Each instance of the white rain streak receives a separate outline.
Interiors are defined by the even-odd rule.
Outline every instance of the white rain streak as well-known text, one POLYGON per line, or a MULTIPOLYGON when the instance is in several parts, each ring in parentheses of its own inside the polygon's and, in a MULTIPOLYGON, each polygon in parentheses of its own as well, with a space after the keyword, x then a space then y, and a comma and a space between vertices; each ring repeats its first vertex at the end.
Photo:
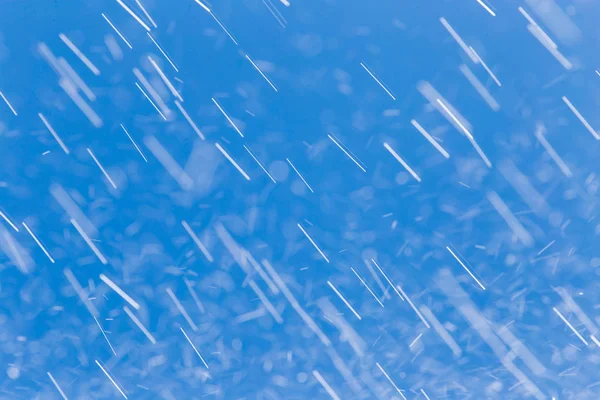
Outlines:
POLYGON ((87 151, 90 155, 101 171, 105 177, 109 182, 114 189, 117 189, 117 186, 108 173, 96 157, 90 148, 86 148, 87 151))
POLYGON ((247 145, 242 146, 246 149, 246 150, 251 156, 259 166, 271 180, 273 183, 277 183, 276 181, 263 165, 260 161, 253 153, 249 148, 247 145))
POLYGON ((198 356, 206 368, 207 369, 209 369, 209 367, 205 360, 200 353, 183 328, 184 327, 180 327, 180 329, 183 334, 193 349, 194 351, 198 356))
POLYGON ((183 100, 181 96, 165 74, 155 61, 153 60, 151 56, 148 56, 148 59, 152 65, 159 75, 161 79, 165 84, 169 90, 172 94, 174 96, 181 102, 183 102, 183 100))
POLYGON ((518 7, 518 9, 524 17, 528 20, 529 24, 527 28, 530 32, 555 58, 565 69, 570 70, 574 67, 572 64, 558 49, 558 47, 554 41, 550 37, 533 19, 522 7, 518 7))
POLYGON ((151 100, 147 93, 136 83, 136 84, 140 90, 148 100, 159 113, 163 118, 166 122, 167 117, 171 117, 172 112, 165 103, 162 98, 138 68, 133 68, 132 71, 136 77, 148 92, 152 98, 151 100))
POLYGON ((75 219, 71 218, 70 220, 71 224, 75 227, 78 232, 82 237, 86 243, 94 253, 101 262, 102 264, 106 265, 107 261, 105 257, 103 256, 99 250, 91 240, 90 238, 75 219))
POLYGON ((416 173, 397 153, 388 143, 384 142, 383 145, 394 158, 404 167, 417 182, 421 182, 421 178, 416 173))
POLYGON ((591 336, 590 334, 590 337, 595 344, 600 348, 600 341, 595 337, 596 336, 592 334, 591 336))
POLYGON ((58 135, 54 129, 47 120, 43 114, 39 113, 38 112, 38 116, 42 121, 46 127, 63 150, 67 155, 70 153, 68 148, 66 146, 62 140, 58 135))
POLYGON ((312 373, 313 375, 329 395, 332 399, 336 400, 340 400, 340 398, 334 390, 325 380, 322 376, 317 370, 313 370, 312 373))
POLYGON ((330 287, 343 302, 350 310, 356 317, 358 320, 362 320, 362 318, 354 308, 348 301, 339 291, 328 279, 327 283, 330 287))
POLYGON ((54 265, 55 261, 48 251, 34 233, 25 222, 22 222, 22 224, 34 240, 50 261, 51 261, 54 265))
POLYGON ((100 274, 100 279, 106 284, 122 298, 134 308, 137 310, 139 310, 141 306, 126 293, 115 283, 113 281, 103 274, 100 274))
POLYGON ((290 165, 292 168, 304 183, 311 192, 314 193, 314 191, 311 186, 310 186, 306 180, 302 175, 288 157, 286 160, 290 165))
POLYGON ((95 316, 93 317, 99 328, 106 341, 114 355, 117 356, 116 352, 113 347, 108 338, 104 330, 95 316))
POLYGON ((495 17, 496 15, 494 11, 485 3, 481 0, 477 0, 478 3, 490 14, 495 17))
POLYGON ((161 53, 177 73, 179 70, 171 59, 164 50, 158 43, 152 35, 148 32, 147 31, 147 35, 159 50, 161 53))
POLYGON ((0 231, 2 234, 0 241, 0 246, 5 253, 22 274, 28 274, 33 269, 34 265, 33 261, 26 250, 21 246, 7 230, 0 226, 0 231))
POLYGON ((501 87, 502 86, 500 81, 479 55, 472 46, 470 49, 473 54, 476 58, 477 59, 477 63, 482 65, 485 70, 499 87, 501 87))
POLYGON ((379 265, 374 259, 370 259, 384 277, 388 283, 402 301, 405 301, 404 297, 401 295, 396 286, 396 285, 393 284, 391 280, 379 265))
POLYGON ((347 156, 364 172, 366 172, 366 169, 351 155, 349 151, 348 151, 334 138, 332 134, 328 134, 328 136, 337 146, 347 156))
POLYGON ((0 91, 0 96, 4 101, 14 115, 16 116, 18 115, 16 111, 12 105, 2 91, 0 91))
POLYGON ((203 254, 206 258, 208 261, 212 263, 214 261, 213 257, 208 250, 193 231, 190 227, 188 223, 185 221, 181 221, 182 225, 193 241, 203 254))
POLYGON ((454 40, 458 43, 461 48, 474 63, 477 63, 477 59, 470 49, 463 40, 454 29, 447 21, 444 17, 440 17, 440 21, 450 34, 454 40))
POLYGON ((123 390, 119 387, 115 381, 109 374, 106 370, 98 361, 99 360, 95 360, 95 361, 98 366, 107 377, 110 381, 115 387, 122 396, 126 399, 128 399, 126 395, 123 390))
POLYGON ((67 36, 60 32, 59 37, 69 48, 82 62, 94 75, 99 76, 100 72, 96 66, 77 48, 67 36))
POLYGON ((579 120, 592 135, 596 140, 600 140, 600 136, 590 125, 587 121, 582 115, 575 107, 566 96, 563 96, 562 99, 569 108, 575 115, 579 120))
POLYGON ((50 372, 47 372, 47 374, 50 379, 59 393, 63 399, 64 400, 68 400, 68 399, 64 392, 58 383, 50 372))
POLYGON ((560 312, 556 307, 553 307, 553 310, 560 318, 583 343, 584 343, 587 347, 589 344, 582 336, 573 326, 560 312))
POLYGON ((243 134, 234 122, 222 107, 217 101, 214 97, 212 98, 211 98, 213 102, 231 125, 239 135, 243 138, 244 136, 243 134))
POLYGON ((349 324, 343 316, 343 313, 339 312, 335 306, 331 303, 327 297, 323 297, 317 300, 317 304, 327 318, 338 330, 358 356, 362 357, 364 354, 367 346, 364 341, 353 328, 351 324, 349 324))
POLYGON ((356 276, 369 292, 382 308, 384 308, 384 306, 383 304, 371 289, 361 277, 354 269, 352 266, 351 269, 356 276))
POLYGON ((190 281, 185 277, 183 279, 186 286, 196 305, 201 313, 205 313, 205 309, 194 290, 190 281))
POLYGON ((573 312, 584 325, 588 331, 594 333, 598 332, 598 327, 594 323, 583 311, 567 291, 567 290, 561 287, 557 287, 553 289, 559 294, 565 304, 571 312, 573 312))
POLYGON ((418 333, 420 334, 409 344, 409 348, 413 348, 411 347, 413 346, 419 341, 422 336, 422 333, 418 333))
POLYGON ((17 226, 11 222, 9 218, 1 211, 0 212, 0 217, 1 217, 17 232, 19 232, 19 230, 17 226))
POLYGON ((563 42, 568 45, 573 45, 580 41, 582 35, 581 31, 568 15, 556 2, 555 0, 524 0, 527 4, 549 29, 549 30, 563 42))
POLYGON ((118 61, 122 60, 124 55, 123 52, 120 47, 113 35, 107 34, 106 34, 104 38, 105 44, 108 50, 113 58, 113 60, 118 61))
POLYGON ((273 83, 263 72, 253 60, 247 55, 245 57, 266 81, 272 88, 275 92, 278 92, 278 90, 273 83))
POLYGON ((491 204, 504 220, 522 244, 529 247, 534 244, 534 240, 532 236, 519 221, 515 215, 511 212, 509 208, 496 192, 490 191, 486 196, 491 204))
POLYGON ((461 64, 459 67, 460 70, 469 82, 488 105, 493 111, 499 111, 500 107, 498 103, 491 94, 479 80, 469 68, 465 64, 461 64))
POLYGON ((249 280, 248 284, 258 297, 267 310, 275 320, 278 324, 282 324, 283 320, 281 316, 277 311, 273 305, 268 299, 264 293, 253 280, 249 280))
POLYGON ((565 163, 558 154, 545 137, 544 135, 545 129, 542 124, 537 124, 535 134, 536 137, 540 143, 566 177, 571 178, 573 174, 569 167, 565 163))
POLYGON ((498 169, 504 177, 520 196, 529 207, 531 210, 540 215, 545 215, 550 213, 550 208, 544 197, 538 192, 530 181, 515 165, 511 160, 504 160, 498 164, 498 169))
POLYGON ((537 376, 543 376, 547 370, 544 366, 529 350, 519 339, 515 337, 513 333, 506 326, 496 330, 499 337, 510 347, 512 352, 521 359, 530 370, 537 376))
POLYGON ((454 252, 447 245, 446 248, 465 270, 476 282, 483 290, 487 290, 484 286, 475 276, 466 266, 454 252))
POLYGON ((81 301, 93 317, 96 318, 99 316, 99 312, 94 305, 89 299, 88 295, 78 281, 70 269, 67 268, 63 271, 66 278, 73 288, 75 292, 81 301))
POLYGON ((420 312, 415 306, 409 296, 405 293, 400 285, 396 285, 397 289, 399 290, 403 297, 409 304, 414 311, 428 329, 430 328, 430 325, 420 312))
POLYGON ((421 126, 419 122, 413 119, 412 118, 411 123, 418 131, 423 136, 424 136, 429 143, 434 146, 435 149, 447 159, 451 158, 450 157, 449 153, 439 144, 437 140, 436 140, 421 126))
POLYGON ((250 177, 241 167, 226 151, 219 143, 214 143, 217 148, 226 158, 240 173, 246 180, 250 181, 251 179, 250 177))
POLYGON ((455 357, 460 357, 462 354, 462 350, 457 343, 446 329, 435 316, 427 306, 421 304, 420 310, 424 317, 430 322, 432 327, 440 337, 446 344, 451 350, 455 357))
POLYGON ((194 183, 192 179, 181 167, 177 162, 167 151, 154 136, 146 136, 143 140, 145 144, 154 156, 176 182, 185 190, 191 190, 194 183))
POLYGON ((55 199, 65 211, 70 218, 76 220, 84 230, 93 236, 98 234, 97 228, 94 225, 87 217, 79 207, 75 201, 60 184, 53 183, 50 187, 50 192, 55 199))
POLYGON ((330 262, 326 255, 325 254, 315 242, 312 238, 300 223, 296 223, 298 227, 306 237, 319 253, 328 264, 330 262))
POLYGON ((138 6, 142 11, 146 17, 150 22, 154 28, 158 28, 157 24, 155 22, 142 4, 139 0, 135 0, 138 6))
POLYGON ((135 148, 146 163, 149 161, 147 159, 137 144, 128 131, 123 124, 120 124, 121 127, 128 137, 135 148))
POLYGON ((152 100, 148 95, 136 81, 135 84, 144 96, 151 104, 153 107, 163 119, 165 121, 167 121, 167 118, 154 102, 152 100))
POLYGON ((132 49, 132 45, 129 42, 124 36, 116 27, 104 13, 101 13, 102 16, 110 26, 117 34, 130 49, 132 49))
POLYGON ((270 1, 271 0, 266 0, 270 2, 268 4, 265 0, 261 0, 266 7, 280 25, 281 27, 285 29, 285 25, 287 22, 280 13, 277 9, 270 1))
POLYGON ((186 111, 183 107, 179 101, 175 101, 175 104, 191 127, 198 136, 203 140, 205 140, 205 137, 186 111))
POLYGON ((371 275, 380 289, 382 293, 382 298, 389 299, 391 299, 391 296, 383 283, 380 278, 376 271, 373 268, 371 264, 375 264, 375 263, 372 259, 370 263, 367 258, 363 258, 363 262, 366 267, 369 271, 371 275))
POLYGON ((360 64, 365 70, 376 82, 395 102, 396 98, 391 92, 371 71, 365 64, 361 62, 360 64))
POLYGON ((406 398, 402 392, 388 374, 381 365, 377 362, 376 363, 376 364, 379 369, 390 383, 394 388, 402 397, 405 400, 406 400, 406 398))
POLYGON ((241 250, 241 260, 244 264, 247 260, 251 264, 254 269, 265 282, 269 288, 270 291, 274 294, 278 294, 279 290, 269 275, 256 260, 249 252, 245 250, 241 250))
POLYGON ((147 25, 147 24, 142 21, 127 5, 122 2, 122 0, 116 0, 119 5, 137 21, 146 31, 150 32, 151 30, 147 25))
POLYGON ((103 121, 85 100, 81 96, 78 92, 77 89, 72 81, 65 79, 60 79, 59 84, 75 104, 86 117, 94 127, 99 128, 103 126, 103 121))
POLYGON ((125 312, 135 324, 144 334, 153 345, 157 343, 156 339, 154 337, 145 327, 141 322, 133 313, 129 308, 125 306, 124 309, 125 312))
POLYGON ((166 291, 169 296, 172 300, 176 306, 176 307, 190 326, 194 332, 198 330, 197 326, 193 321, 185 309, 176 296, 170 288, 167 288, 166 291))
POLYGON ((472 126, 433 86, 429 82, 423 81, 418 81, 417 88, 420 92, 438 112, 445 116, 448 121, 458 130, 462 132, 465 130, 469 133, 472 129, 472 126), (449 115, 442 106, 443 105, 450 111, 449 115), (455 119, 451 118, 450 114, 455 117, 455 119))
POLYGON ((64 79, 68 79, 79 88, 90 101, 96 101, 96 96, 86 83, 83 80, 79 75, 63 57, 56 59, 59 66, 64 74, 64 79))

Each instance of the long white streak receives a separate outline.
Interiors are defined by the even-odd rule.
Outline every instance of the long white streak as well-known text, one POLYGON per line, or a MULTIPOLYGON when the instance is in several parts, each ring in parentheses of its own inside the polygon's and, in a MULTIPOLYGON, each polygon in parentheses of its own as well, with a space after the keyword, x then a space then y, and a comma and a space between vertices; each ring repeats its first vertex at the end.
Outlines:
POLYGON ((240 130, 229 116, 217 101, 215 98, 212 98, 213 103, 215 104, 228 121, 236 131, 241 137, 244 137, 243 133, 240 130))
POLYGON ((422 394, 423 394, 426 399, 427 400, 431 400, 430 398, 425 391, 421 388, 420 390, 422 394))
POLYGON ((471 70, 464 64, 459 66, 460 70, 467 79, 478 93, 493 111, 498 111, 500 108, 500 106, 491 94, 479 80, 471 70))
POLYGON ((1 217, 17 232, 19 232, 19 230, 17 226, 13 224, 5 214, 1 211, 0 212, 0 217, 1 217))
POLYGON ((477 0, 478 3, 488 12, 493 16, 495 17, 497 15, 481 0, 477 0))
POLYGON ((24 221, 22 224, 34 240, 51 262, 51 263, 55 263, 55 261, 40 241, 32 231, 27 225, 24 221))
POLYGON ((141 322, 133 313, 129 308, 125 306, 124 309, 126 313, 132 320, 136 325, 144 334, 150 341, 152 344, 156 344, 157 342, 156 340, 150 332, 145 328, 141 322))
POLYGON ((597 332, 598 328, 592 321, 583 311, 580 307, 564 288, 560 287, 554 289, 559 295, 563 300, 565 304, 579 319, 590 332, 597 332))
POLYGON ((75 292, 79 298, 88 310, 92 316, 96 318, 99 314, 93 303, 89 299, 88 295, 87 295, 82 287, 79 283, 74 275, 71 270, 67 268, 64 270, 64 274, 67 279, 73 288, 75 292))
POLYGON ((102 16, 111 27, 117 34, 125 43, 131 50, 132 48, 132 46, 127 40, 124 36, 109 19, 104 13, 101 13, 102 16))
POLYGON ((538 125, 536 129, 535 135, 540 143, 548 153, 553 160, 557 165, 563 174, 568 177, 572 177, 572 173, 568 166, 564 162, 557 153, 544 136, 542 127, 538 125))
POLYGON ((575 334, 587 347, 588 343, 579 333, 565 317, 560 312, 556 307, 553 307, 554 312, 559 316, 562 320, 575 334))
POLYGON ((247 55, 246 56, 246 57, 248 60, 253 66, 267 82, 273 89, 276 92, 278 92, 278 90, 272 82, 260 69, 251 58, 247 55))
POLYGON ((409 304, 411 307, 422 321, 427 328, 429 329, 430 327, 429 323, 427 321, 420 312, 415 306, 409 296, 405 293, 400 285, 396 285, 398 289, 409 304))
POLYGON ((587 121, 575 107, 566 96, 563 96, 562 99, 565 103, 580 121, 592 135, 593 135, 596 140, 600 140, 600 136, 590 125, 587 121))
POLYGON ((66 154, 70 154, 69 150, 53 128, 46 119, 45 116, 40 113, 38 113, 39 118, 40 118, 46 127, 50 132, 55 139, 66 154))
POLYGON ((277 183, 275 180, 262 164, 258 159, 252 152, 248 147, 249 146, 244 145, 244 147, 251 156, 259 166, 266 174, 272 181, 273 183, 277 183))
POLYGON ((483 285, 475 276, 466 266, 456 255, 450 248, 451 247, 446 246, 446 248, 465 270, 477 283, 483 290, 487 290, 486 289, 483 285))
POLYGON ((182 327, 180 327, 180 329, 192 347, 195 352, 201 360, 207 369, 209 369, 209 367, 208 365, 189 337, 182 327))
POLYGON ((86 233, 81 227, 77 221, 72 218, 70 220, 71 223, 76 229, 81 236, 101 262, 106 266, 107 262, 106 258, 102 255, 98 249, 94 244, 86 233))
POLYGON ((299 228, 311 243, 320 254, 325 260, 328 264, 329 263, 329 259, 327 257, 324 253, 310 236, 307 232, 301 225, 300 223, 296 223, 299 228))
POLYGON ((148 55, 148 59, 159 75, 160 77, 171 92, 180 102, 184 102, 181 96, 167 77, 154 60, 149 56, 148 55))
POLYGON ((189 315, 180 302, 173 292, 170 288, 165 289, 169 295, 179 311, 183 316, 193 330, 196 331, 198 329, 196 325, 192 320, 189 315))
POLYGON ((167 119, 165 116, 159 109, 156 105, 150 98, 142 88, 136 81, 135 84, 142 93, 146 98, 152 105, 159 114, 163 119, 163 120, 167 121, 167 119))
POLYGON ((76 47, 67 36, 60 32, 59 37, 69 48, 88 68, 96 76, 100 75, 100 72, 96 66, 76 47))
POLYGON ((214 143, 217 148, 231 163, 244 177, 248 181, 252 179, 248 176, 248 175, 239 165, 225 150, 219 143, 214 143))
POLYGON ((210 12, 210 14, 217 23, 223 30, 234 43, 234 44, 238 45, 238 43, 232 35, 224 25, 220 21, 216 16, 214 13, 210 12))
POLYGON ((366 169, 361 165, 360 165, 354 157, 343 147, 341 145, 331 134, 328 134, 328 136, 352 161, 364 172, 366 172, 366 169))
POLYGON ((147 158, 145 156, 132 137, 124 126, 123 124, 120 124, 121 127, 128 137, 140 155, 144 160, 146 162, 148 162, 147 158))
POLYGON ((340 398, 330 385, 328 384, 322 376, 317 370, 313 370, 312 373, 313 375, 329 395, 332 399, 336 400, 340 400, 340 398))
POLYGON ((435 149, 439 151, 446 159, 449 159, 450 157, 449 153, 423 128, 416 120, 412 119, 411 124, 426 138, 429 143, 433 145, 435 149))
POLYGON ((383 304, 370 288, 366 283, 354 269, 352 266, 351 269, 364 286, 366 287, 369 292, 373 297, 379 304, 383 309, 384 307, 384 305, 383 304))
POLYGON ((2 92, 3 91, 0 91, 0 95, 12 112, 16 117, 18 115, 16 111, 13 107, 12 105, 2 92))
POLYGON ((488 200, 509 226, 520 241, 526 246, 531 246, 534 244, 534 240, 531 235, 518 220, 508 207, 496 192, 489 192, 487 195, 488 200))
POLYGON ((338 290, 328 279, 327 283, 331 288, 338 296, 351 311, 358 319, 358 320, 362 320, 362 318, 347 300, 338 290))
POLYGON ((105 283, 112 289, 121 297, 133 307, 137 310, 141 309, 140 308, 140 305, 134 300, 109 278, 103 274, 100 274, 100 279, 105 283))
POLYGON ((365 70, 379 85, 393 100, 396 100, 395 96, 389 91, 386 87, 365 65, 365 64, 361 62, 360 64, 365 70))
POLYGON ((401 391, 387 373, 383 368, 377 361, 376 364, 377 366, 387 379, 392 385, 399 394, 406 400, 406 398, 401 391))
POLYGON ((448 332, 445 328, 435 316, 425 305, 421 305, 420 310, 424 316, 428 319, 431 324, 433 328, 451 350, 456 357, 460 357, 462 355, 462 351, 460 347, 448 332))
POLYGON ((486 71, 498 86, 501 87, 501 83, 495 75, 483 60, 475 50, 474 48, 470 47, 471 52, 472 52, 477 59, 477 62, 481 64, 486 71))
POLYGON ((123 391, 116 383, 114 380, 102 366, 98 361, 99 360, 95 360, 96 363, 103 372, 108 378, 115 387, 125 399, 128 399, 124 392, 123 391))
POLYGON ((473 147, 489 169, 493 166, 491 162, 480 147, 473 137, 469 137, 468 139, 473 147))
POLYGON ((180 111, 186 120, 190 125, 196 134, 203 140, 205 140, 205 136, 203 134, 194 122, 190 117, 179 101, 175 101, 175 103, 177 107, 180 111))
POLYGON ((157 24, 155 22, 151 17, 150 15, 143 6, 139 0, 135 0, 137 5, 138 5, 146 17, 150 22, 153 26, 154 28, 158 28, 157 24))
POLYGON ((272 304, 268 299, 264 293, 253 280, 249 280, 249 285, 253 290, 259 298, 269 313, 270 313, 277 323, 282 324, 283 320, 281 316, 272 304))
POLYGON ((80 110, 86 116, 90 122, 94 127, 99 128, 103 126, 103 121, 92 108, 81 96, 78 92, 76 87, 74 83, 69 79, 62 78, 64 79, 60 79, 59 84, 65 92, 71 99, 80 110))
POLYGON ((23 257, 19 251, 21 247, 17 248, 14 239, 11 234, 7 231, 3 229, 3 234, 5 241, 6 239, 7 244, 12 252, 14 257, 14 259, 8 254, 11 259, 20 271, 24 274, 28 274, 29 272, 27 266, 23 257))
POLYGON ((174 179, 178 182, 182 189, 189 190, 193 187, 194 182, 190 176, 186 173, 154 136, 147 136, 143 138, 144 143, 152 153, 172 177, 174 179))
POLYGON ((411 174, 413 178, 419 182, 421 182, 421 179, 411 167, 400 157, 388 143, 384 142, 384 146, 397 161, 411 174))
POLYGON ((211 10, 204 4, 200 1, 199 0, 195 0, 195 2, 201 6, 204 10, 211 14, 212 14, 211 10))
POLYGON ((186 221, 181 221, 182 225, 186 231, 190 236, 194 242, 201 251, 208 261, 212 263, 214 260, 212 256, 208 250, 200 240, 197 235, 193 232, 189 225, 186 221))
POLYGON ((198 297, 193 288, 190 281, 185 277, 183 279, 186 286, 192 297, 198 308, 201 313, 205 313, 205 309, 204 307, 198 298, 198 297))
POLYGON ((115 183, 101 164, 96 157, 90 148, 87 148, 87 150, 90 155, 94 161, 100 169, 106 178, 114 189, 118 189, 115 183))
POLYGON ((468 138, 472 138, 473 136, 472 135, 467 129, 459 120, 450 110, 444 103, 440 98, 436 99, 437 102, 450 117, 454 123, 455 122, 458 125, 463 132, 468 138))
POLYGON ((99 328, 104 337, 108 344, 111 350, 115 356, 117 355, 105 332, 101 326, 99 322, 95 316, 93 316, 93 317, 99 328))
POLYGON ((68 400, 67 396, 65 394, 55 379, 50 372, 47 372, 47 374, 50 379, 64 400, 68 400))
POLYGON ((116 0, 119 5, 120 5, 134 18, 146 31, 150 32, 151 29, 134 13, 131 9, 120 0, 116 0))
POLYGON ((393 289, 398 296, 402 301, 405 301, 404 297, 402 296, 396 287, 397 286, 393 284, 390 279, 376 261, 372 258, 370 259, 384 277, 388 283, 393 289))
POLYGON ((288 157, 286 160, 294 170, 300 178, 305 184, 312 193, 314 193, 314 191, 312 188, 305 179, 300 173, 288 157))
POLYGON ((477 63, 477 59, 463 40, 447 21, 444 17, 440 17, 440 21, 442 24, 448 31, 453 38, 459 45, 461 48, 474 63, 477 63))
POLYGON ((133 73, 138 79, 150 96, 162 111, 162 114, 170 118, 172 112, 166 104, 160 95, 157 91, 148 80, 142 73, 138 68, 133 68, 132 71, 133 73))
POLYGON ((73 83, 79 87, 79 88, 86 96, 90 101, 96 101, 96 96, 83 80, 71 66, 62 56, 57 61, 63 71, 73 83))
POLYGON ((177 73, 179 70, 171 59, 162 48, 154 38, 148 31, 147 34, 159 50, 161 53, 167 60, 177 73))

